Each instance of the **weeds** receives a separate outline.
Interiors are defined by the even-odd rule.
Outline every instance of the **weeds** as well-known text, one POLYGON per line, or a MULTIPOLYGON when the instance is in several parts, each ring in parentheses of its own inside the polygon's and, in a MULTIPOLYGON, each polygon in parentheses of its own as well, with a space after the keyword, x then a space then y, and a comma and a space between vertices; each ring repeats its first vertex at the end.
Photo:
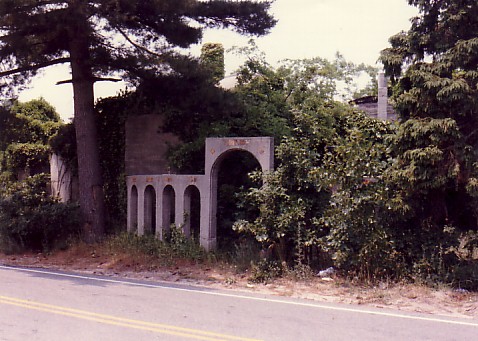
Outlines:
POLYGON ((284 266, 278 261, 273 261, 265 259, 252 264, 252 274, 248 281, 255 283, 267 283, 274 279, 282 276, 284 272, 284 266))
POLYGON ((205 250, 193 239, 186 238, 180 228, 173 226, 171 228, 170 233, 166 241, 162 241, 156 237, 151 235, 146 235, 140 236, 136 234, 125 232, 115 235, 106 241, 109 251, 114 254, 128 254, 135 257, 142 256, 150 257, 168 264, 172 263, 176 259, 185 259, 200 262, 207 259, 205 250))

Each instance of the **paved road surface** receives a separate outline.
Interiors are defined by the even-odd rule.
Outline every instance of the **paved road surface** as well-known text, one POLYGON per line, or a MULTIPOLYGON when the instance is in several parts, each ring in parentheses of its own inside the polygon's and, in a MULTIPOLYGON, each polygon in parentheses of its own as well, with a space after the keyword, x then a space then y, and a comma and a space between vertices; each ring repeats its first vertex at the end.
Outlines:
POLYGON ((331 305, 310 301, 255 295, 155 282, 124 281, 107 277, 86 277, 76 274, 52 272, 32 269, 23 269, 0 266, 0 340, 16 341, 31 340, 76 340, 112 340, 116 341, 131 340, 351 340, 478 340, 478 319, 457 319, 430 315, 410 314, 397 311, 367 308, 347 305, 331 305))

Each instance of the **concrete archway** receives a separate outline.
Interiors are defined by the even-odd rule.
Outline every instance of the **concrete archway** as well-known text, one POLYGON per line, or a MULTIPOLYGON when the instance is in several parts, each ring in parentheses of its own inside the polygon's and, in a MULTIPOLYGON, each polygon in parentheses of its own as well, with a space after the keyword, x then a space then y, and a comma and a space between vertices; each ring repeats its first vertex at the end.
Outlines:
POLYGON ((203 211, 207 216, 207 223, 201 225, 207 225, 207 228, 201 228, 201 244, 208 250, 216 249, 217 243, 217 178, 219 166, 223 158, 229 153, 236 151, 244 151, 248 152, 254 156, 260 164, 262 172, 266 173, 273 170, 274 158, 273 138, 269 137, 246 137, 242 138, 210 138, 206 139, 206 148, 205 175, 209 181, 208 186, 208 195, 209 193, 208 207, 203 211))
POLYGON ((138 234, 149 233, 156 233, 159 238, 164 238, 163 232, 168 231, 172 222, 179 226, 183 224, 185 235, 191 235, 191 226, 184 220, 185 214, 191 210, 190 197, 196 187, 199 194, 200 216, 200 229, 199 236, 200 244, 207 250, 215 250, 217 241, 216 237, 217 233, 216 215, 217 209, 217 171, 222 159, 234 151, 245 151, 253 155, 260 165, 262 171, 266 173, 273 170, 274 151, 273 146, 273 137, 246 137, 242 138, 207 138, 205 152, 205 175, 179 175, 173 174, 131 175, 127 176, 128 196, 128 231, 135 231, 137 226, 138 234))

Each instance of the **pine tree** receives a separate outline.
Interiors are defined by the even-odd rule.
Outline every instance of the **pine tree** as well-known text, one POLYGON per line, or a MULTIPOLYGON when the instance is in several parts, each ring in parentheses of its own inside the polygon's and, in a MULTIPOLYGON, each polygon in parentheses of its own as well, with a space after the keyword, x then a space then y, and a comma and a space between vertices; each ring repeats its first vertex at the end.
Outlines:
POLYGON ((113 72, 122 72, 132 78, 145 73, 170 71, 166 63, 173 53, 172 47, 185 48, 200 41, 204 28, 231 28, 242 34, 264 35, 276 22, 268 13, 271 2, 213 0, 209 1, 187 0, 1 0, 0 5, 0 53, 3 81, 0 85, 3 90, 21 86, 41 69, 55 64, 68 63, 71 68, 71 80, 63 82, 72 82, 74 97, 74 117, 77 141, 80 187, 80 204, 84 220, 84 236, 87 241, 96 241, 104 234, 104 202, 97 144, 97 133, 95 124, 93 84, 98 81, 109 80, 113 72))

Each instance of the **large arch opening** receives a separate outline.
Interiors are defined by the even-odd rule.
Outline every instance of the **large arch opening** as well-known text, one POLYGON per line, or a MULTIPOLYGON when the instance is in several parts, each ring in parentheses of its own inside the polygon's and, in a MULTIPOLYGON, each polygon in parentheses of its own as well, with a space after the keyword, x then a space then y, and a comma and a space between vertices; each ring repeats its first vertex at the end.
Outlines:
POLYGON ((217 247, 219 251, 229 251, 235 249, 242 236, 232 229, 234 222, 240 219, 254 220, 258 213, 247 205, 242 205, 244 195, 250 188, 260 186, 260 184, 256 184, 250 179, 249 174, 254 171, 261 170, 261 166, 257 159, 249 152, 242 150, 230 150, 222 155, 216 162, 214 166, 212 179, 217 181, 216 185, 213 184, 212 188, 217 190, 216 233, 217 247))
POLYGON ((156 232, 156 191, 152 185, 148 185, 145 190, 144 197, 144 234, 150 234, 154 235, 156 232))
POLYGON ((162 199, 162 205, 163 203, 162 212, 162 228, 169 232, 171 224, 175 222, 175 190, 171 185, 167 185, 163 190, 162 199))
POLYGON ((134 184, 131 189, 130 202, 130 232, 138 233, 138 192, 137 188, 134 184))
POLYGON ((191 185, 186 188, 184 195, 184 200, 185 222, 184 231, 186 235, 192 237, 195 241, 199 241, 200 235, 200 212, 201 208, 200 195, 200 191, 195 185, 191 185))

